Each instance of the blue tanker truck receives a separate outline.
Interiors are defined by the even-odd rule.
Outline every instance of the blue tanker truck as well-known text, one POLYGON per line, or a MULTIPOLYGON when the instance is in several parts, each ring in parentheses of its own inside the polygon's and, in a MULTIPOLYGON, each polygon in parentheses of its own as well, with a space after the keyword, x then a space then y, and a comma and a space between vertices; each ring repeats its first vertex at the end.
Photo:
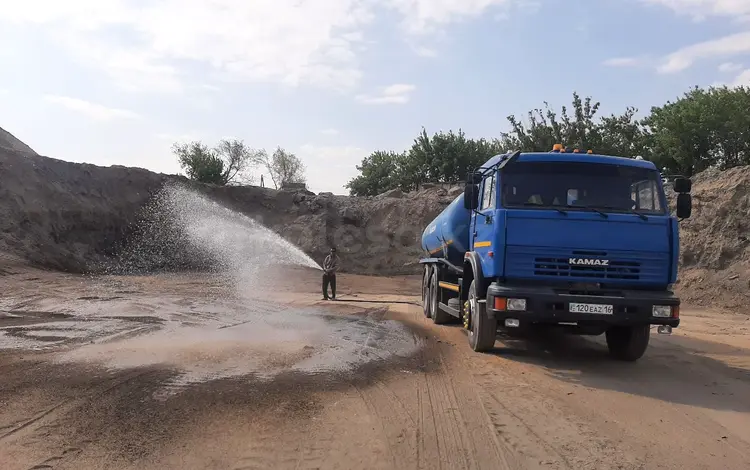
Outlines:
POLYGON ((651 325, 657 325, 659 333, 668 334, 679 325, 679 300, 671 290, 677 279, 679 248, 678 221, 691 216, 691 180, 676 177, 672 185, 677 196, 675 217, 670 212, 660 172, 650 161, 567 150, 557 143, 551 152, 512 153, 495 156, 470 174, 463 192, 428 225, 421 236, 425 257, 419 261, 424 267, 422 289, 424 314, 439 325, 459 318, 468 332, 469 344, 475 352, 493 349, 498 329, 511 333, 538 328, 558 327, 575 334, 605 335, 611 357, 632 362, 642 357, 648 345, 651 325))

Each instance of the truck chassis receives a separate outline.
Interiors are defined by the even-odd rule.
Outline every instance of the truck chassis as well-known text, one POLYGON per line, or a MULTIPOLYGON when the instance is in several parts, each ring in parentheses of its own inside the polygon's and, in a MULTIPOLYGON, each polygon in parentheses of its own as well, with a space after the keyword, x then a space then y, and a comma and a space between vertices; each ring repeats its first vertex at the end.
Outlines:
POLYGON ((527 330, 554 327, 563 329, 568 333, 586 335, 605 335, 611 357, 626 361, 635 361, 643 355, 649 344, 651 326, 656 325, 660 334, 671 334, 671 328, 679 326, 679 299, 670 292, 659 291, 623 290, 612 291, 589 285, 571 287, 568 291, 541 284, 509 284, 483 278, 472 260, 473 252, 467 252, 465 265, 459 268, 443 258, 425 258, 419 261, 423 266, 422 295, 424 315, 438 324, 445 324, 459 319, 468 333, 470 346, 477 352, 489 351, 494 348, 498 328, 512 334, 527 330), (607 307, 601 311, 572 311, 571 304, 583 306, 596 306, 607 307), (662 306, 660 315, 656 316, 654 306, 662 306))

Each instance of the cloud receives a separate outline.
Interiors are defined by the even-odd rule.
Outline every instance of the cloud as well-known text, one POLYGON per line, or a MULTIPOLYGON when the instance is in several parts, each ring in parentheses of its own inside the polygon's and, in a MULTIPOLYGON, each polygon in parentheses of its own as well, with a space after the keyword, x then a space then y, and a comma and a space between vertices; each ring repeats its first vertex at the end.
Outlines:
POLYGON ((750 3, 746 0, 638 0, 641 2, 651 4, 660 5, 670 9, 679 14, 689 16, 699 21, 712 16, 722 16, 738 18, 743 18, 750 14, 750 3))
POLYGON ((307 85, 342 90, 354 90, 363 74, 356 54, 366 42, 365 29, 384 8, 401 14, 405 32, 417 33, 433 32, 451 23, 478 16, 490 8, 528 4, 527 0, 390 0, 383 2, 368 0, 164 0, 147 2, 136 0, 27 0, 23 2, 7 2, 0 11, 0 28, 7 22, 35 29, 85 65, 101 70, 121 88, 131 91, 184 92, 185 83, 199 80, 195 75, 207 69, 222 80, 244 82, 260 81, 285 84, 291 86, 307 85))
POLYGON ((678 50, 670 54, 663 59, 662 64, 658 67, 658 71, 665 74, 679 72, 691 67, 694 63, 700 60, 728 57, 750 52, 750 31, 725 36, 717 39, 695 44, 678 50))
POLYGON ((310 189, 316 192, 332 192, 336 194, 348 194, 348 190, 343 186, 358 174, 356 167, 362 160, 370 154, 368 150, 354 146, 321 146, 308 143, 300 147, 297 154, 306 166, 306 175, 309 182, 310 189))
POLYGON ((750 69, 747 69, 738 74, 730 85, 730 86, 734 87, 738 87, 742 86, 746 87, 750 87, 750 69))
POLYGON ((432 58, 437 57, 438 53, 435 49, 424 46, 413 45, 412 49, 417 56, 428 58, 432 58))
POLYGON ((382 89, 378 95, 371 95, 365 94, 357 96, 357 100, 366 104, 405 104, 410 100, 411 94, 416 89, 416 85, 406 84, 393 84, 382 89))
POLYGON ((177 142, 182 143, 205 140, 205 134, 198 132, 189 132, 185 133, 178 134, 170 133, 161 133, 155 134, 155 137, 161 141, 165 141, 171 144, 177 142))
POLYGON ((735 72, 743 69, 743 65, 741 64, 731 62, 727 62, 719 65, 718 70, 721 72, 735 72))
POLYGON ((405 30, 412 34, 420 34, 431 33, 448 24, 480 16, 492 7, 496 8, 503 7, 507 9, 516 4, 523 8, 529 8, 533 10, 538 2, 534 2, 526 0, 443 0, 439 1, 429 0, 386 0, 385 4, 401 13, 404 18, 402 24, 405 30))
POLYGON ((326 128, 328 129, 323 129, 319 132, 322 134, 331 136, 338 135, 340 131, 334 128, 326 128))
POLYGON ((641 59, 633 57, 621 57, 619 58, 614 58, 608 59, 603 62, 603 65, 611 67, 631 67, 639 65, 641 63, 641 59))
POLYGON ((153 52, 117 46, 108 46, 103 43, 98 43, 76 35, 60 37, 61 44, 65 44, 73 53, 75 57, 87 64, 94 64, 104 72, 113 83, 123 90, 131 92, 144 92, 177 93, 184 91, 183 79, 182 74, 176 67, 159 61, 159 56, 153 52))
POLYGON ((203 84, 197 87, 200 89, 206 91, 214 92, 218 92, 222 90, 221 87, 216 86, 216 85, 207 84, 203 84))
POLYGON ((56 0, 30 0, 11 4, 0 10, 0 19, 40 26, 54 35, 64 47, 89 63, 100 67, 113 77, 122 76, 121 81, 131 89, 155 91, 177 91, 186 67, 177 65, 194 63, 208 66, 222 74, 224 78, 242 81, 277 81, 294 86, 303 82, 338 88, 351 88, 361 76, 352 47, 358 41, 357 30, 372 19, 362 0, 321 0, 313 2, 300 2, 296 0, 204 0, 144 2, 123 0, 68 0, 64 5, 56 0))
POLYGON ((129 110, 115 108, 111 108, 98 104, 75 98, 56 95, 46 95, 45 100, 51 103, 56 104, 68 109, 82 114, 92 119, 102 121, 107 121, 117 119, 133 119, 141 117, 136 113, 129 110))

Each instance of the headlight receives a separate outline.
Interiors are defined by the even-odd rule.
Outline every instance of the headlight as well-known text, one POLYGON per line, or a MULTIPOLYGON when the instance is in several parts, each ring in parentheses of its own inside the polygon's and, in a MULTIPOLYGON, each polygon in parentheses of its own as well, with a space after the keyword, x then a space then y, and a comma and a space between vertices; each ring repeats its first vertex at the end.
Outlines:
POLYGON ((670 318, 672 315, 672 307, 663 305, 654 305, 652 308, 652 316, 660 318, 670 318))
POLYGON ((526 299, 509 298, 507 301, 507 311, 526 311, 526 299))

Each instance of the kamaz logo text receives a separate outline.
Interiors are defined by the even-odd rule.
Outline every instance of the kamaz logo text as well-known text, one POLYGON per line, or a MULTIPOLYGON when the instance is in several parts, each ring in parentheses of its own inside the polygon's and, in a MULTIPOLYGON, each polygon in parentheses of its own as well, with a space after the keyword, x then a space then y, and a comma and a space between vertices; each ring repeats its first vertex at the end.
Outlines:
POLYGON ((609 266, 609 260, 597 259, 569 258, 569 265, 593 266, 609 266))

